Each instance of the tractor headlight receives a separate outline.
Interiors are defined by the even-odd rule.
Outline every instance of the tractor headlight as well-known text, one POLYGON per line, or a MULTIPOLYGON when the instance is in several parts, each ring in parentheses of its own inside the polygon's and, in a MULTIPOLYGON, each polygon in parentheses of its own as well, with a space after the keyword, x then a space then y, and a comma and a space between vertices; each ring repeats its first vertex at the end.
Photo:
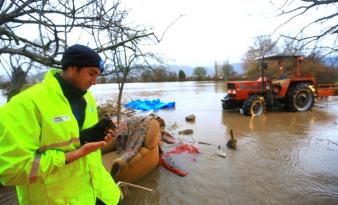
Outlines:
POLYGON ((236 90, 231 89, 227 91, 229 92, 227 93, 232 94, 236 94, 236 90))

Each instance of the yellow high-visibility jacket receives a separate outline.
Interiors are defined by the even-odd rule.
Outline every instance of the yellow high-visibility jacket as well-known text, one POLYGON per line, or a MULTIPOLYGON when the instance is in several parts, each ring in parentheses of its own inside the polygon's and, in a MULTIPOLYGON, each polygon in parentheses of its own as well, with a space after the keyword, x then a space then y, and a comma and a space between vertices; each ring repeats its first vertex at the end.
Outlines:
MULTIPOLYGON (((107 204, 117 204, 120 196, 120 191, 111 176, 103 167, 100 150, 67 164, 65 162, 65 153, 79 148, 79 128, 68 101, 64 95, 58 82, 54 76, 58 69, 51 69, 46 75, 44 81, 35 85, 12 98, 9 102, 0 108, 0 183, 4 185, 16 185, 18 197, 20 204, 42 205, 47 204, 64 204, 94 205, 97 197, 107 204)), ((89 90, 84 96, 86 103, 85 117, 83 129, 90 127, 97 123, 98 118, 95 101, 89 90)))

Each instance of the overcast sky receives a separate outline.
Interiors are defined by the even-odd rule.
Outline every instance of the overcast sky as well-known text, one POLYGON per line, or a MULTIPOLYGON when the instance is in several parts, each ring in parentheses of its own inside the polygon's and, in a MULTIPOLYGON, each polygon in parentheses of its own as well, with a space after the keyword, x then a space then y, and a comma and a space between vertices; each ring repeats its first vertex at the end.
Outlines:
POLYGON ((274 18, 276 7, 273 6, 269 0, 225 1, 227 0, 163 0, 121 0, 124 7, 129 10, 129 20, 137 24, 143 24, 152 27, 157 35, 161 36, 167 26, 177 19, 180 15, 184 15, 167 31, 163 40, 155 49, 170 61, 168 63, 175 64, 197 66, 213 66, 215 61, 223 62, 227 60, 231 63, 236 63, 240 62, 243 55, 252 44, 254 37, 265 34, 269 34, 278 26, 282 19, 278 19, 274 18))
MULTIPOLYGON (((284 22, 286 18, 276 17, 277 13, 277 7, 287 0, 250 0, 242 1, 210 0, 121 0, 122 8, 129 11, 128 21, 136 25, 144 25, 152 28, 159 38, 170 24, 171 25, 178 17, 182 15, 167 31, 163 39, 159 45, 153 46, 151 48, 165 58, 168 64, 172 64, 192 66, 213 66, 215 61, 222 62, 229 60, 230 63, 240 63, 244 54, 253 43, 255 37, 259 35, 267 35, 272 33, 277 26, 284 22)), ((284 33, 299 30, 301 24, 306 24, 306 16, 302 15, 301 17, 284 27, 284 33)), ((89 44, 93 43, 91 38, 85 38, 77 32, 73 32, 75 35, 70 44, 76 43, 89 44)), ((323 15, 319 12, 327 12, 329 8, 325 8, 321 11, 317 10, 309 14, 312 16, 317 15, 323 15)), ((278 31, 274 37, 278 36, 278 31)))

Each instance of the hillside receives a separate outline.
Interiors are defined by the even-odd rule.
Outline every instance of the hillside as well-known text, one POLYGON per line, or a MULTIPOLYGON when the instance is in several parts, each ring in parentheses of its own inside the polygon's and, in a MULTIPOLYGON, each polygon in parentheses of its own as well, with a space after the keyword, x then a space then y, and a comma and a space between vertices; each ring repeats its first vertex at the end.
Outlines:
MULTIPOLYGON (((170 65, 166 68, 170 71, 178 73, 180 71, 178 70, 183 70, 186 74, 187 75, 192 75, 195 67, 184 65, 170 65)), ((241 63, 233 63, 235 64, 231 64, 234 68, 234 69, 238 74, 242 74, 243 73, 243 69, 241 65, 241 63)), ((214 75, 215 69, 214 71, 214 66, 209 66, 205 67, 207 71, 207 75, 214 75)))

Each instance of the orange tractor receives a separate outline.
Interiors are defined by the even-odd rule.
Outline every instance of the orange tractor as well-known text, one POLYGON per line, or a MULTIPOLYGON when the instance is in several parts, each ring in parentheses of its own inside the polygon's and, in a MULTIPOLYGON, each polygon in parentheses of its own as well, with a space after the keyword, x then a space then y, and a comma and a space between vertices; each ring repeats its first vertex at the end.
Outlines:
POLYGON ((227 94, 222 100, 222 108, 225 110, 240 108, 244 115, 253 116, 261 115, 266 110, 271 110, 283 107, 290 111, 299 112, 307 111, 311 109, 315 101, 315 97, 326 97, 336 95, 338 95, 338 85, 334 84, 323 84, 317 85, 315 80, 311 75, 301 76, 300 70, 304 57, 300 55, 268 55, 255 59, 261 61, 261 77, 254 81, 230 81, 226 83, 227 89, 227 94), (265 76, 264 72, 271 63, 272 62, 277 62, 280 70, 279 77, 273 80, 265 76), (291 74, 288 74, 284 67, 284 61, 292 62, 295 71, 291 74))

